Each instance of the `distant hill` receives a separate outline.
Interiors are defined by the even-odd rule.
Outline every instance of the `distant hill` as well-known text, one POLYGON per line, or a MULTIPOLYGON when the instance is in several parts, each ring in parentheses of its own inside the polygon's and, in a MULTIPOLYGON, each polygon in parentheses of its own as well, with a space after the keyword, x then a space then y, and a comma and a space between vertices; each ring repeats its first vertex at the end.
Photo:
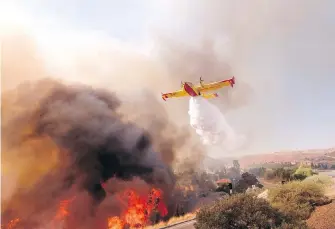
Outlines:
POLYGON ((326 154, 327 155, 331 157, 335 154, 335 148, 331 148, 327 149, 323 149, 303 150, 296 151, 276 152, 267 154, 251 155, 242 156, 239 160, 241 167, 247 167, 253 164, 271 163, 292 162, 299 162, 305 160, 315 160, 320 158, 324 158, 326 154))
POLYGON ((335 149, 330 152, 325 154, 328 156, 333 157, 335 158, 335 149))
POLYGON ((203 168, 210 169, 215 169, 228 165, 232 165, 233 160, 238 160, 242 168, 250 166, 253 164, 274 163, 291 162, 299 162, 305 160, 318 160, 316 161, 325 160, 335 160, 335 148, 330 148, 328 149, 315 149, 307 150, 287 151, 264 154, 251 155, 247 155, 237 158, 232 157, 214 158, 207 156, 202 160, 203 168))

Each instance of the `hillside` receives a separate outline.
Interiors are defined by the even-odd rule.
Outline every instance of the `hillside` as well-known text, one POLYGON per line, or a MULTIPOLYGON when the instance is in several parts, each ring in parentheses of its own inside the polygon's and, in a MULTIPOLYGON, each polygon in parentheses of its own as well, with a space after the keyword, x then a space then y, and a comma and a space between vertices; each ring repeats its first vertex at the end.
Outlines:
POLYGON ((327 156, 334 157, 335 159, 335 148, 334 150, 328 153, 326 153, 327 156))
POLYGON ((325 161, 335 161, 335 148, 329 148, 327 149, 314 149, 310 150, 288 151, 278 152, 263 154, 247 155, 239 157, 228 157, 214 158, 207 156, 203 159, 202 164, 204 168, 211 169, 219 168, 223 165, 231 165, 234 160, 238 160, 242 168, 250 166, 254 164, 272 163, 293 162, 298 162, 306 160, 325 161))
POLYGON ((258 164, 276 162, 276 163, 287 162, 297 162, 305 160, 316 160, 327 159, 326 155, 330 156, 330 160, 335 153, 335 148, 331 148, 327 149, 323 149, 303 150, 295 151, 277 152, 266 154, 250 155, 242 156, 239 160, 240 163, 242 167, 247 167, 253 164, 258 164))
POLYGON ((335 222, 334 218, 335 214, 335 203, 334 201, 330 204, 318 207, 316 209, 312 214, 310 218, 307 221, 307 223, 310 228, 317 229, 331 229, 335 228, 335 222))

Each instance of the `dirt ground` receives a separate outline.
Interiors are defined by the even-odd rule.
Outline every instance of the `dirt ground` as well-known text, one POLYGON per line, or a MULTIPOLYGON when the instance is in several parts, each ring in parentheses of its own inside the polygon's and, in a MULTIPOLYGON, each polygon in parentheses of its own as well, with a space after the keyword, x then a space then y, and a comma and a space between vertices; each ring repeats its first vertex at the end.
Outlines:
POLYGON ((316 210, 312 213, 311 217, 307 220, 307 223, 310 228, 317 229, 335 229, 335 202, 333 199, 333 202, 327 205, 321 206, 316 208, 316 210))

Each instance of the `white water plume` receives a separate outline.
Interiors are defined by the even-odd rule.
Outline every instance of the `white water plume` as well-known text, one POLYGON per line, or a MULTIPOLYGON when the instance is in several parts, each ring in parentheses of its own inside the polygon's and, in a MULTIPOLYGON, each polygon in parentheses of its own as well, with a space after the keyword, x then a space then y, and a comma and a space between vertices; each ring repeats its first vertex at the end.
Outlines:
POLYGON ((222 145, 225 149, 230 150, 235 150, 241 147, 245 142, 245 137, 241 135, 237 135, 232 127, 228 123, 225 117, 221 111, 214 105, 202 97, 198 96, 199 97, 193 97, 190 99, 189 106, 190 124, 195 130, 205 145, 222 145))

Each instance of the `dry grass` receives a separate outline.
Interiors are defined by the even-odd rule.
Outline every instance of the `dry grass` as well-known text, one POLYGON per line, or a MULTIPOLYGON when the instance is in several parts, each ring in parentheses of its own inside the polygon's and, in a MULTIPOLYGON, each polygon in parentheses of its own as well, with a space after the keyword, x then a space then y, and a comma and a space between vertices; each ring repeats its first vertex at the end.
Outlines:
POLYGON ((189 213, 185 215, 180 217, 174 217, 169 220, 170 221, 165 222, 161 222, 155 225, 149 226, 145 228, 148 229, 158 229, 167 226, 171 225, 188 220, 195 218, 196 213, 189 213))
POLYGON ((330 188, 335 184, 335 179, 334 179, 327 175, 321 174, 319 175, 314 175, 306 178, 303 182, 309 182, 316 183, 324 187, 325 189, 330 188))
POLYGON ((335 178, 332 178, 333 185, 332 186, 327 188, 326 190, 326 194, 327 196, 335 201, 335 178))
POLYGON ((290 182, 279 187, 274 189, 269 189, 269 200, 273 207, 277 208, 284 214, 291 219, 296 219, 305 220, 309 218, 314 209, 314 205, 318 206, 329 203, 329 199, 325 195, 325 191, 326 187, 322 182, 320 183, 312 181, 298 181, 290 182))
POLYGON ((328 189, 326 192, 326 196, 327 196, 332 199, 335 200, 335 186, 333 186, 333 187, 328 189))

